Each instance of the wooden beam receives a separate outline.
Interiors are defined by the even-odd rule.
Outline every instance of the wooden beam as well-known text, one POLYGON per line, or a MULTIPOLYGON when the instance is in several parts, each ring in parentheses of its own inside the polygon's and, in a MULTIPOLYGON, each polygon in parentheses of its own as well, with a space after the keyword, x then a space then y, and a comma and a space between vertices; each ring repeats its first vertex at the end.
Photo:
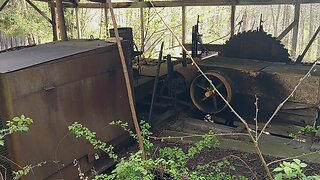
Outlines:
MULTIPOLYGON (((172 1, 154 1, 153 3, 155 7, 171 7, 194 6, 219 6, 242 5, 266 5, 287 4, 292 4, 290 5, 299 4, 316 3, 320 3, 320 0, 241 0, 239 1, 233 0, 182 0, 176 0, 172 1)), ((114 8, 147 8, 152 7, 151 3, 146 1, 141 1, 137 2, 116 2, 112 3, 114 8)), ((104 3, 78 3, 78 7, 81 8, 104 8, 104 3)), ((77 6, 72 3, 69 3, 65 2, 63 7, 70 8, 74 8, 77 6)), ((39 0, 42 1, 47 1, 45 0, 39 0)))
POLYGON ((141 33, 140 31, 141 35, 140 34, 141 38, 141 44, 140 51, 144 52, 145 40, 145 31, 144 27, 145 29, 144 16, 144 9, 142 8, 140 8, 140 27, 141 33))
POLYGON ((237 6, 233 5, 231 7, 231 13, 230 22, 231 30, 230 37, 232 37, 234 35, 235 31, 235 19, 236 7, 237 6))
POLYGON ((298 33, 299 27, 300 11, 300 4, 296 4, 295 6, 294 13, 294 21, 296 21, 297 22, 293 28, 293 33, 291 49, 291 55, 294 59, 296 56, 297 45, 298 39, 298 33))
MULTIPOLYGON (((185 44, 186 40, 186 7, 184 6, 182 6, 182 18, 181 16, 182 20, 182 43, 185 44)), ((182 47, 182 55, 183 59, 186 59, 187 55, 185 51, 184 51, 182 47)))
POLYGON ((59 27, 60 32, 61 36, 61 40, 63 41, 67 41, 67 34, 66 30, 65 21, 64 15, 63 8, 62 0, 56 0, 56 5, 58 17, 59 27))
POLYGON ((105 14, 105 22, 106 34, 106 38, 109 38, 110 36, 109 31, 109 27, 108 22, 109 24, 108 17, 108 12, 109 12, 108 8, 109 10, 108 5, 106 2, 104 10, 105 14))
POLYGON ((32 7, 44 18, 50 23, 52 24, 52 20, 42 11, 33 3, 29 0, 26 0, 27 3, 32 7))
POLYGON ((281 40, 292 30, 295 25, 296 27, 297 21, 293 21, 281 34, 277 37, 277 40, 281 40))
POLYGON ((10 0, 6 0, 2 5, 0 8, 0 11, 2 11, 8 3, 9 1, 10 0))
POLYGON ((81 23, 79 17, 79 8, 75 8, 76 19, 77 33, 77 38, 80 39, 82 38, 81 31, 81 23))
POLYGON ((57 25, 56 16, 56 12, 54 7, 50 7, 50 10, 52 22, 52 29, 53 37, 53 41, 57 41, 58 39, 57 25))

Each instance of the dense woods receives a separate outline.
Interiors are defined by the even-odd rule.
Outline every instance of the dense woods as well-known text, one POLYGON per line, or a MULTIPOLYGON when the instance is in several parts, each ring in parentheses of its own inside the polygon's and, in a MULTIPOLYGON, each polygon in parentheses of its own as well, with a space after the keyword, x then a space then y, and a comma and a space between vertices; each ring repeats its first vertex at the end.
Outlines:
MULTIPOLYGON (((12 0, 0 13, 0 25, 1 49, 22 45, 44 43, 52 40, 51 25, 38 13, 28 4, 23 0, 12 0)), ((166 29, 154 12, 154 9, 146 8, 144 11, 144 37, 145 41, 143 45, 141 43, 141 34, 140 9, 116 9, 117 20, 120 26, 129 26, 134 28, 134 39, 139 48, 146 50, 145 57, 154 56, 161 42, 165 41, 165 53, 180 54, 181 50, 176 41, 166 29)), ((244 31, 255 30, 259 25, 261 13, 262 14, 264 23, 264 29, 273 36, 277 36, 287 27, 292 23, 294 14, 294 5, 267 5, 262 6, 236 6, 235 34, 244 31)), ((231 7, 227 6, 221 6, 217 7, 186 7, 186 42, 191 43, 191 33, 192 27, 196 22, 198 14, 200 17, 200 31, 203 35, 203 39, 204 43, 208 43, 223 44, 230 36, 230 17, 231 7)), ((106 25, 106 21, 104 9, 79 9, 78 13, 80 21, 81 38, 88 38, 92 36, 96 38, 105 39, 108 35, 105 28, 113 28, 109 17, 106 25)), ((320 24, 320 4, 301 4, 297 51, 297 55, 301 53, 320 24)), ((182 7, 175 7, 173 8, 156 8, 174 31, 182 38, 182 7)), ((76 10, 67 8, 65 11, 68 35, 69 39, 78 38, 76 18, 76 10)), ((306 58, 310 60, 314 60, 320 56, 320 37, 318 37, 312 46, 306 58)), ((41 2, 35 2, 36 5, 50 17, 50 11, 47 3, 41 2)), ((291 47, 292 35, 292 31, 281 40, 290 51, 291 47)), ((1 5, 5 0, 0 0, 1 5)))

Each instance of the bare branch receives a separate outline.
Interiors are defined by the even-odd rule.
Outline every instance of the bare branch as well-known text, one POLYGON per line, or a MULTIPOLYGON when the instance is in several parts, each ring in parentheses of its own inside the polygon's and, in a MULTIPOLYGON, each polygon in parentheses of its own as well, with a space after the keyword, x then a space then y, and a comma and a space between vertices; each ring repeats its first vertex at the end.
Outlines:
POLYGON ((271 166, 269 165, 280 162, 287 160, 289 160, 303 157, 315 154, 320 154, 320 150, 318 151, 307 153, 306 153, 292 157, 289 157, 273 161, 267 164, 267 166, 271 166))

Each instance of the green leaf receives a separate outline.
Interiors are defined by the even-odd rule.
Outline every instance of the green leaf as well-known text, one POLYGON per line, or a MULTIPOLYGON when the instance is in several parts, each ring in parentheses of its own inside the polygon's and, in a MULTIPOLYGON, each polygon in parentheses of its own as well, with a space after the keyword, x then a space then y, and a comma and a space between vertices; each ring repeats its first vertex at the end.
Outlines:
POLYGON ((301 162, 301 160, 297 159, 293 159, 294 162, 298 164, 302 163, 301 162))
POLYGON ((308 166, 307 165, 306 163, 302 163, 301 162, 300 167, 304 168, 308 166))
POLYGON ((285 174, 290 176, 291 178, 292 174, 292 169, 289 167, 284 167, 284 170, 285 174))
POLYGON ((275 172, 279 172, 283 171, 283 168, 279 167, 276 168, 272 171, 275 172))
POLYGON ((279 174, 277 174, 274 179, 275 180, 282 180, 283 178, 283 174, 281 173, 279 174))

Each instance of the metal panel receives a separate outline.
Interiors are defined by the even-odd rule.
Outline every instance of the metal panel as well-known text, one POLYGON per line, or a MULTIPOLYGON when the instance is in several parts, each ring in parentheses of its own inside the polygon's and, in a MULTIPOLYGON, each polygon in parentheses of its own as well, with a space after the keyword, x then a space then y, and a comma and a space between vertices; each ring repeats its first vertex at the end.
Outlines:
MULTIPOLYGON (((66 167, 61 167, 63 178, 77 177, 78 175, 76 168, 71 168, 74 158, 81 159, 83 171, 89 170, 96 161, 92 162, 92 155, 95 151, 84 140, 80 140, 69 134, 67 127, 74 121, 78 121, 96 132, 99 139, 106 141, 116 140, 120 136, 126 134, 121 128, 108 126, 108 123, 114 120, 121 120, 129 123, 132 128, 132 119, 128 103, 128 99, 122 70, 118 53, 115 44, 106 47, 100 48, 74 55, 65 53, 65 57, 60 58, 60 54, 57 60, 49 61, 44 60, 44 56, 41 64, 34 66, 31 64, 22 63, 23 66, 15 66, 20 68, 25 66, 24 69, 2 74, 0 78, 1 82, 0 86, 6 86, 8 93, 2 92, 4 88, 1 88, 0 93, 7 103, 0 102, 0 110, 13 112, 7 112, 8 118, 22 114, 32 118, 34 122, 30 127, 29 131, 25 133, 16 133, 10 136, 10 142, 8 146, 10 154, 10 158, 22 166, 48 161, 48 165, 34 169, 35 176, 39 179, 43 179, 49 177, 58 171, 58 166, 50 161, 57 160, 64 164, 66 167)), ((125 55, 129 56, 127 46, 124 44, 125 55)), ((55 51, 55 45, 52 45, 51 51, 55 51)), ((53 54, 51 54, 48 58, 53 58, 53 54)), ((16 62, 21 58, 19 53, 18 58, 16 62)), ((69 44, 62 45, 69 47, 69 44)), ((40 45, 39 49, 44 49, 40 45)), ((30 174, 27 178, 32 178, 30 174)))
POLYGON ((73 41, 54 42, 46 44, 25 48, 19 50, 1 53, 0 54, 0 73, 5 73, 14 71, 35 65, 66 57, 84 52, 111 45, 113 43, 106 43, 105 41, 95 40, 94 41, 90 40, 87 41, 83 40, 73 41))

